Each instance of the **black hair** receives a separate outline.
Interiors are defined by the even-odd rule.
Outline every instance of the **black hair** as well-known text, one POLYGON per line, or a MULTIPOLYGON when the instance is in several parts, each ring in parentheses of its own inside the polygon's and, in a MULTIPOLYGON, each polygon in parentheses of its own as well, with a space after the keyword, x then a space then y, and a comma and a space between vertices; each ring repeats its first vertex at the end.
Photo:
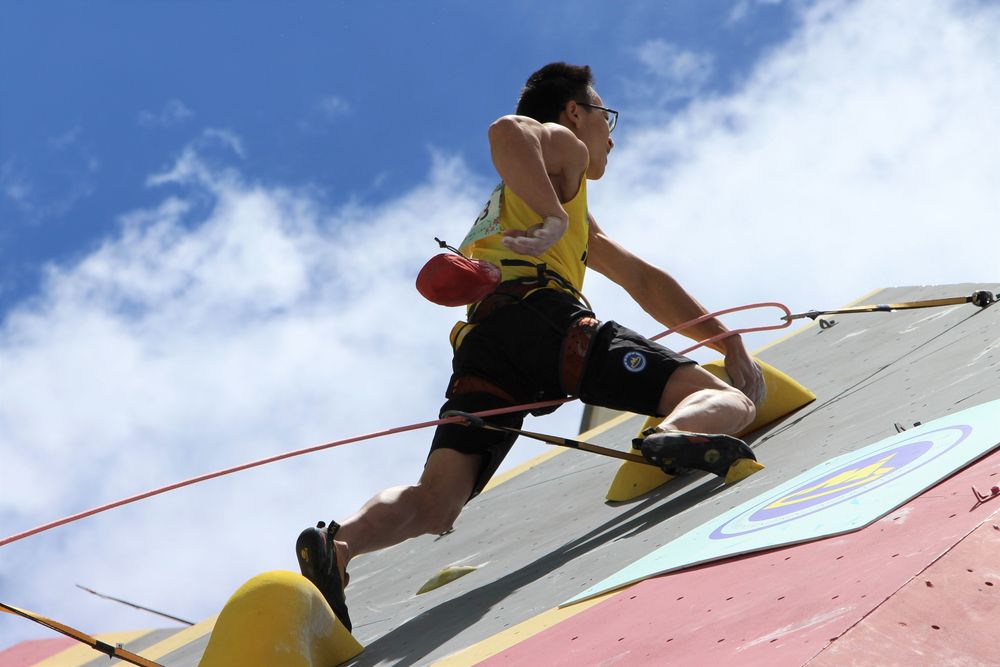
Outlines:
POLYGON ((530 117, 540 122, 556 122, 569 100, 587 101, 588 88, 594 84, 590 67, 573 65, 562 62, 554 62, 543 67, 530 76, 522 90, 516 109, 516 114, 530 117))

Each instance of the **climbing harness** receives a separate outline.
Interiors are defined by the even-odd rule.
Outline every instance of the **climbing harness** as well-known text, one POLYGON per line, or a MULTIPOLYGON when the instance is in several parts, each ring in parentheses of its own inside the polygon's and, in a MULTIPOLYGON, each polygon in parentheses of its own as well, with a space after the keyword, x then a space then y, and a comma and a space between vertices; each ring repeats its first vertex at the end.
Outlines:
POLYGON ((478 302, 470 306, 468 318, 469 323, 476 324, 484 320, 501 307, 522 301, 530 294, 553 284, 568 292, 588 309, 592 311, 592 307, 582 293, 575 289, 571 283, 556 272, 548 268, 546 264, 514 259, 503 259, 500 263, 504 266, 532 267, 536 275, 508 280, 499 284, 494 292, 478 302))

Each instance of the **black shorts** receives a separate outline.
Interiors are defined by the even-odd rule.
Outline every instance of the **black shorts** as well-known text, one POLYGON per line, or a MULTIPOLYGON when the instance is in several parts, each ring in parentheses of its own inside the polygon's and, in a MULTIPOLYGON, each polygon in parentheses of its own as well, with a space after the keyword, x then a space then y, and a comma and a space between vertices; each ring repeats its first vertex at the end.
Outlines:
MULTIPOLYGON (((516 303, 500 308, 468 333, 453 358, 452 388, 457 378, 472 376, 486 381, 506 393, 512 401, 484 391, 456 395, 449 389, 442 410, 473 412, 567 397, 559 381, 563 338, 574 321, 593 314, 568 293, 553 289, 542 289, 516 303)), ((583 374, 579 397, 588 404, 650 415, 656 414, 663 390, 670 376, 678 366, 694 362, 665 348, 610 320, 602 324, 594 337, 583 374)), ((516 438, 513 434, 453 424, 438 427, 430 449, 448 448, 485 457, 472 496, 477 495, 499 467, 516 438)), ((518 412, 487 419, 499 424, 519 429, 526 413, 518 412)))
POLYGON ((659 402, 668 379, 679 366, 695 362, 664 347, 613 321, 602 324, 595 338, 590 356, 585 369, 579 397, 585 403, 639 414, 662 416, 658 412, 659 402))

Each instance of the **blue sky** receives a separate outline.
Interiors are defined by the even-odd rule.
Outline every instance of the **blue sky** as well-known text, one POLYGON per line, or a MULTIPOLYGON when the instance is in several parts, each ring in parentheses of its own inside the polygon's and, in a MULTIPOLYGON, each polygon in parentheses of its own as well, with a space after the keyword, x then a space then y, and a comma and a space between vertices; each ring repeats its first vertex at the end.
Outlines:
MULTIPOLYGON (((797 310, 838 306, 884 286, 961 283, 960 295, 1000 275, 1000 258, 991 242, 999 212, 1000 132, 1000 6, 993 1, 689 0, 682 2, 366 3, 122 2, 38 2, 6 5, 0 38, 0 533, 9 534, 150 488, 276 453, 435 417, 451 370, 447 332, 462 313, 422 301, 412 286, 419 267, 436 251, 432 237, 461 240, 495 183, 484 136, 489 122, 512 109, 521 84, 533 70, 555 58, 592 65, 604 100, 622 113, 607 174, 588 188, 589 205, 607 234, 669 271, 711 310, 775 299, 797 310)), ((416 479, 426 455, 430 434, 416 432, 297 459, 179 491, 42 534, 0 549, 0 599, 96 632, 158 626, 159 620, 79 592, 76 583, 185 617, 206 618, 246 579, 262 570, 295 568, 291 545, 302 526, 348 515, 375 491, 416 479), (250 534, 255 542, 234 561, 206 558, 245 543, 250 534)), ((662 329, 618 288, 596 274, 584 286, 599 315, 651 335, 662 329)), ((581 409, 574 404, 529 425, 536 431, 575 434, 581 409)), ((17 619, 0 618, 0 647, 49 633, 17 619)), ((735 326, 775 323, 777 312, 759 312, 726 321, 735 326)), ((523 462, 546 447, 519 442, 507 463, 523 462)), ((413 572, 415 589, 433 573, 413 572)), ((752 350, 770 339, 747 337, 752 350)), ((837 345, 826 332, 816 344, 837 345)))
MULTIPOLYGON (((376 203, 421 181, 430 164, 429 147, 462 155, 476 172, 491 173, 483 130, 494 118, 511 110, 522 80, 540 64, 556 59, 592 64, 609 104, 625 104, 625 79, 641 72, 635 50, 652 38, 711 53, 715 64, 703 88, 724 90, 744 76, 763 48, 787 35, 795 19, 782 5, 762 5, 740 25, 727 24, 732 2, 551 3, 515 2, 503 6, 463 2, 298 3, 292 8, 274 3, 206 2, 60 2, 18 3, 7 7, 0 31, 0 84, 5 102, 0 109, 0 216, 0 307, 11 305, 36 289, 40 264, 77 258, 117 229, 117 216, 150 200, 143 178, 167 164, 181 147, 206 128, 223 128, 240 136, 245 153, 239 167, 249 178, 311 188, 332 205, 355 199, 376 203)), ((683 97, 663 106, 685 104, 683 97)))

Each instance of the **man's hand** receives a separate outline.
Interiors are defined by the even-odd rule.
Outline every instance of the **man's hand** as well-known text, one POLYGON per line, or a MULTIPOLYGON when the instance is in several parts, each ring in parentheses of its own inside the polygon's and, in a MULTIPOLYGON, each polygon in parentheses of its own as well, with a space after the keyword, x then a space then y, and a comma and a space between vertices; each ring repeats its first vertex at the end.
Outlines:
POLYGON ((506 248, 525 255, 539 256, 553 246, 564 234, 568 226, 568 220, 554 216, 550 216, 545 218, 541 224, 532 227, 526 231, 520 230, 505 230, 502 242, 506 248))
POLYGON ((766 396, 766 388, 761 369, 753 360, 747 352, 738 336, 734 336, 723 341, 726 346, 724 363, 726 371, 729 376, 733 386, 743 392, 754 404, 759 406, 766 396))
MULTIPOLYGON (((674 278, 664 271, 642 260, 612 240, 603 232, 594 218, 588 213, 590 235, 587 265, 624 288, 635 301, 656 320, 668 327, 697 318, 707 312, 674 278)), ((710 345, 725 356, 725 368, 733 386, 743 392, 757 406, 764 400, 766 389, 761 370, 750 357, 738 335, 731 335, 710 345)), ((726 333, 725 327, 715 319, 710 319, 684 330, 684 335, 694 340, 702 341, 726 333)))

